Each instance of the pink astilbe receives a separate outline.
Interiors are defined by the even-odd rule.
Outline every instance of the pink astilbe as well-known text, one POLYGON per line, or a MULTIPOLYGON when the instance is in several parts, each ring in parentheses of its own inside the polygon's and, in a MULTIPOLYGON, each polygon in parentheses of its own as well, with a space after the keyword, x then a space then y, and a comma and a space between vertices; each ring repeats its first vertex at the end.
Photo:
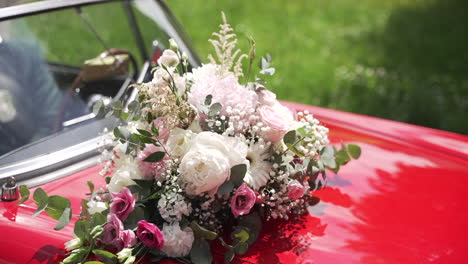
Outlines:
POLYGON ((231 119, 237 131, 245 127, 249 124, 249 117, 254 114, 258 99, 258 97, 256 93, 239 84, 238 80, 233 74, 229 74, 222 76, 216 74, 216 69, 218 66, 211 64, 206 64, 199 68, 194 70, 193 75, 194 82, 189 95, 189 101, 193 106, 197 106, 203 104, 207 95, 212 95, 212 103, 219 103, 223 106, 220 114, 229 117, 236 117, 231 119))

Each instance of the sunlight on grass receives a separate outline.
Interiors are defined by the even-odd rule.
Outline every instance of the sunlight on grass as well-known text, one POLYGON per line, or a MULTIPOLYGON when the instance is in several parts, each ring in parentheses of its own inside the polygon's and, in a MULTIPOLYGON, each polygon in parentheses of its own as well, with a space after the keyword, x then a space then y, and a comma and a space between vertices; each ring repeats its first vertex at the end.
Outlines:
POLYGON ((269 87, 283 99, 393 119, 468 134, 468 126, 465 115, 468 111, 468 36, 463 33, 468 24, 463 12, 468 6, 466 2, 458 0, 422 1, 387 1, 365 0, 357 2, 352 0, 252 1, 231 0, 227 1, 203 0, 190 1, 190 9, 185 0, 170 0, 168 3, 187 30, 202 58, 212 51, 207 40, 220 22, 220 12, 224 11, 239 34, 241 46, 248 50, 246 36, 253 36, 257 44, 257 54, 261 56, 268 52, 272 55, 277 74, 272 78, 269 87))

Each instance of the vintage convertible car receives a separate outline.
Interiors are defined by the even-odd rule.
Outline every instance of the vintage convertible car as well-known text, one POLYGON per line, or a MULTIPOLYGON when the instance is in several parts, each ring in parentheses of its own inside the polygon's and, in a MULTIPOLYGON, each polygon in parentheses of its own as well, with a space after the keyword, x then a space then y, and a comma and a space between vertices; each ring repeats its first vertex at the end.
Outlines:
MULTIPOLYGON (((15 183, 6 180, 12 176, 20 184, 26 184, 32 188, 39 186, 48 193, 69 197, 74 213, 80 211, 81 199, 85 197, 87 190, 86 182, 91 180, 101 187, 105 185, 104 180, 99 174, 99 133, 105 128, 112 129, 118 122, 111 118, 96 120, 89 110, 97 99, 130 101, 135 95, 129 84, 150 79, 150 68, 169 37, 174 38, 188 55, 192 67, 200 64, 184 33, 164 2, 151 0, 50 0, 0 8, 0 179, 3 191, 0 206, 0 263, 58 263, 66 254, 63 243, 73 237, 73 223, 79 216, 74 216, 71 224, 59 231, 52 230, 56 222, 43 213, 35 218, 31 216, 35 210, 32 199, 19 206, 14 198, 15 183), (54 45, 55 41, 71 43, 69 48, 63 50, 54 45), (68 21, 55 31, 53 25, 58 21, 68 21), (95 58, 103 49, 112 51, 95 58), (106 19, 95 16, 103 11, 106 19), (70 41, 78 36, 81 41, 77 43, 70 41), (113 31, 121 33, 107 35, 107 31, 113 31), (120 35, 130 38, 126 42, 120 35)), ((321 202, 309 208, 308 214, 289 222, 269 221, 257 241, 242 258, 235 258, 235 263, 465 263, 468 253, 465 239, 468 235, 468 203, 463 199, 468 183, 468 136, 461 135, 372 117, 283 101, 287 107, 298 110, 308 110, 330 128, 331 144, 354 143, 362 147, 362 157, 342 169, 339 174, 331 174, 324 188, 315 193, 321 202)), ((222 247, 214 247, 215 263, 223 263, 222 247)), ((163 263, 174 263, 171 259, 163 263)))

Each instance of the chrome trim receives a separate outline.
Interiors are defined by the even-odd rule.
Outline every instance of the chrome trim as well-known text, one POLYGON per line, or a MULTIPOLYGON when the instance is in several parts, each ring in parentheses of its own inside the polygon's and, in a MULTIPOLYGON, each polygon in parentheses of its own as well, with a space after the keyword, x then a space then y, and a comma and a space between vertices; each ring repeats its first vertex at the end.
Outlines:
POLYGON ((92 139, 55 152, 39 156, 3 167, 0 168, 0 180, 13 176, 19 181, 24 181, 32 174, 38 174, 39 169, 45 172, 56 169, 57 166, 63 166, 65 162, 72 163, 78 159, 80 160, 87 156, 93 155, 97 155, 97 150, 100 146, 101 137, 97 137, 92 139))
MULTIPOLYGON (((139 76, 138 75, 137 83, 142 83, 148 71, 150 66, 150 62, 146 61, 142 67, 142 69, 139 76)), ((128 104, 134 100, 135 100, 136 96, 138 92, 137 88, 133 89, 131 93, 127 102, 126 108, 127 106, 128 108, 128 104)))
POLYGON ((25 184, 30 188, 41 185, 60 178, 67 176, 82 170, 98 164, 99 155, 96 155, 89 158, 57 170, 26 180, 20 182, 20 184, 25 184))
POLYGON ((2 8, 0 8, 0 21, 6 20, 14 18, 36 14, 57 10, 73 7, 76 7, 89 5, 108 2, 123 1, 121 0, 50 0, 46 1, 42 1, 23 4, 2 8))
POLYGON ((92 113, 85 115, 63 122, 63 127, 66 127, 71 126, 84 121, 89 120, 95 117, 96 116, 92 113))

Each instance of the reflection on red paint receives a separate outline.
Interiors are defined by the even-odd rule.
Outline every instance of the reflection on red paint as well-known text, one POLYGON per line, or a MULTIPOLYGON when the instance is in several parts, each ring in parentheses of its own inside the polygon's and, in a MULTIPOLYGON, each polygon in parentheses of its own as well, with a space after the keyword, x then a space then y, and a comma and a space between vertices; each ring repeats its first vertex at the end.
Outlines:
POLYGON ((18 210, 18 206, 16 201, 12 201, 10 202, 1 202, 0 205, 1 207, 0 211, 3 217, 8 220, 14 222, 16 221, 16 215, 18 210))

